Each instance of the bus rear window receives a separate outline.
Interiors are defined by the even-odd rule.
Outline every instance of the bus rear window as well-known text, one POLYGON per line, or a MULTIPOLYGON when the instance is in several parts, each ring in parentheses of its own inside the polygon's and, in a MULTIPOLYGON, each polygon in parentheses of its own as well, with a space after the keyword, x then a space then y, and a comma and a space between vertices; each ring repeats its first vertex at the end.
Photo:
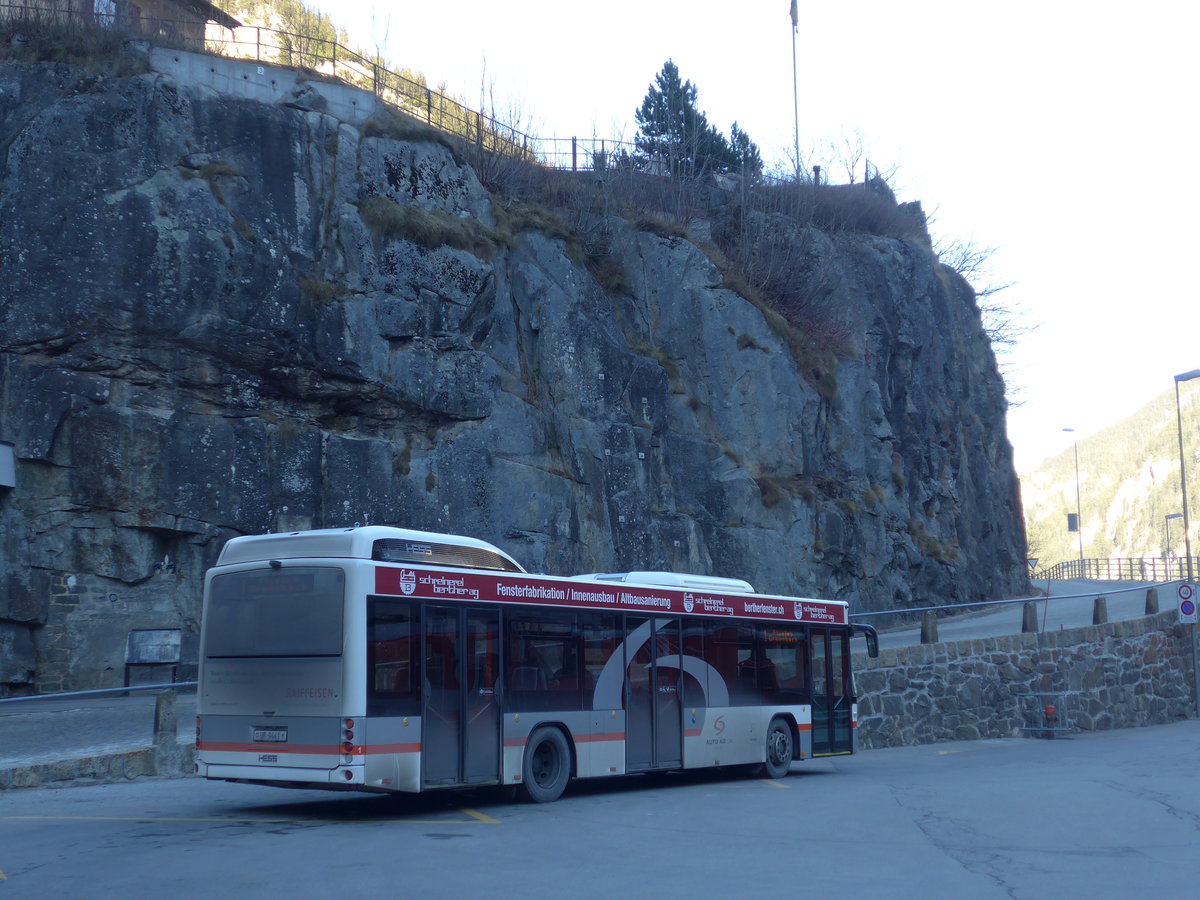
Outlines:
POLYGON ((275 568, 217 575, 212 579, 205 616, 205 654, 208 658, 229 657, 335 656, 341 655, 345 576, 341 569, 321 567, 275 568))

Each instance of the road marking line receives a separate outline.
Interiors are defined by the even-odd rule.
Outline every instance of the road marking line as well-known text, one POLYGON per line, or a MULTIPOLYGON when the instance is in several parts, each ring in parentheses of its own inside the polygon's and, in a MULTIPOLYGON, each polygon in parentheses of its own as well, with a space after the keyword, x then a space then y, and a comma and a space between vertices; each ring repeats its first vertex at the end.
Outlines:
POLYGON ((467 815, 476 819, 483 824, 501 824, 500 821, 487 815, 475 810, 467 808, 462 808, 461 811, 467 815))
POLYGON ((775 780, 769 779, 753 779, 739 782, 724 783, 713 785, 714 787, 726 789, 736 789, 745 790, 756 789, 760 785, 764 785, 780 789, 790 789, 790 786, 775 780))
POLYGON ((210 817, 105 816, 0 816, 0 821, 61 821, 195 823, 245 824, 338 824, 367 821, 373 824, 401 824, 434 825, 459 824, 467 825, 482 824, 502 824, 498 821, 475 811, 463 809, 464 813, 472 817, 467 819, 414 819, 400 818, 378 819, 284 819, 210 817))

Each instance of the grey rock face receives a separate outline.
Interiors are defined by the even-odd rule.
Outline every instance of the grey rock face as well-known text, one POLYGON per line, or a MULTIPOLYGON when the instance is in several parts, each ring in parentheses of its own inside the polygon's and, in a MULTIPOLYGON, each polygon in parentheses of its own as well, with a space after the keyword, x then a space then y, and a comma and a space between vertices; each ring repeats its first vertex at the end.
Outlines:
POLYGON ((826 289, 822 301, 846 340, 829 371, 808 371, 761 310, 722 286, 722 276, 696 245, 612 223, 614 256, 632 289, 612 297, 554 241, 530 231, 488 253, 427 244, 367 223, 364 203, 372 198, 489 235, 496 221, 491 196, 444 147, 368 136, 303 102, 273 106, 227 97, 159 75, 87 80, 63 66, 0 66, 0 438, 16 446, 18 486, 0 497, 0 643, 15 661, 0 677, 16 685, 63 665, 29 649, 40 628, 71 650, 70 686, 95 686, 119 662, 119 632, 135 627, 196 629, 201 573, 232 534, 372 522, 467 534, 497 543, 532 569, 558 573, 662 567, 746 578, 763 591, 848 598, 861 610, 1010 596, 1026 587, 1018 491, 1005 433, 1003 388, 969 288, 918 245, 883 238, 798 232, 826 289), (54 579, 88 578, 133 612, 95 649, 96 615, 51 598, 54 579))

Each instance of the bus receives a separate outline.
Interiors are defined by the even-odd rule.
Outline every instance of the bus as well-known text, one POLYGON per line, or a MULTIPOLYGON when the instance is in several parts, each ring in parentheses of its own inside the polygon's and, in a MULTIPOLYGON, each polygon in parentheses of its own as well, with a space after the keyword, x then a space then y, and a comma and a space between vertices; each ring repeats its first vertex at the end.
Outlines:
POLYGON ((380 526, 233 537, 205 578, 197 708, 197 774, 207 779, 288 787, 400 793, 491 785, 510 787, 525 801, 557 800, 571 779, 733 765, 774 779, 786 775, 794 760, 854 753, 857 712, 851 669, 851 635, 864 633, 871 656, 879 652, 873 628, 849 623, 846 602, 758 594, 743 580, 653 571, 559 577, 527 573, 510 555, 479 539, 380 526))

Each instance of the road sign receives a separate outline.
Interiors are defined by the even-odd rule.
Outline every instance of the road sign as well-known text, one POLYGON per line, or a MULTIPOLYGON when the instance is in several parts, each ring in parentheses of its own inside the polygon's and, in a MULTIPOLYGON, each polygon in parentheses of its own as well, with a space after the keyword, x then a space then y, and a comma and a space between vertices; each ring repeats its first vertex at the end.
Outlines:
POLYGON ((1031 572, 1036 570, 1039 560, 1038 558, 1027 558, 1027 563, 1031 572))
POLYGON ((1182 624, 1194 624, 1198 623, 1197 605, 1194 588, 1188 583, 1181 583, 1177 590, 1179 600, 1178 613, 1178 621, 1182 624))

